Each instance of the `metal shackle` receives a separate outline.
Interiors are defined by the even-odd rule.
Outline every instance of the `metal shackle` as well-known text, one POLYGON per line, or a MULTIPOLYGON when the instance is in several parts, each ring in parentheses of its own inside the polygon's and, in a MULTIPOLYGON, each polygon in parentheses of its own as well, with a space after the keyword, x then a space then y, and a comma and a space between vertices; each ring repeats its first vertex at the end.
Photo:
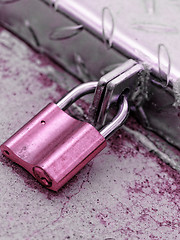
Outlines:
POLYGON ((112 134, 116 131, 123 125, 129 114, 129 107, 127 99, 124 95, 123 97, 122 104, 120 106, 118 112, 111 122, 109 123, 104 127, 100 130, 100 134, 106 139, 107 139, 112 136, 112 134))
POLYGON ((70 91, 56 103, 57 106, 63 110, 66 110, 67 108, 81 97, 83 96, 94 92, 98 84, 98 82, 96 81, 91 81, 93 82, 84 83, 77 86, 70 91))
MULTIPOLYGON (((65 110, 73 103, 81 97, 87 94, 93 93, 98 85, 98 82, 97 81, 85 83, 79 85, 71 90, 68 94, 55 104, 63 110, 65 110)), ((119 129, 127 118, 128 114, 129 114, 129 110, 127 98, 124 96, 121 104, 120 105, 119 110, 115 117, 114 117, 112 121, 102 128, 100 130, 100 134, 106 139, 108 139, 113 133, 119 129)))

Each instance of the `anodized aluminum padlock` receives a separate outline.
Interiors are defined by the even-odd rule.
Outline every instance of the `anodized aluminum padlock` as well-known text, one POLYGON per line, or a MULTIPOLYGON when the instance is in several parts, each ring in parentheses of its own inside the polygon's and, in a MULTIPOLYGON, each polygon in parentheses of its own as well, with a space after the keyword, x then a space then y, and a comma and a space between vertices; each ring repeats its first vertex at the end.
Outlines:
POLYGON ((23 167, 28 171, 43 185, 49 189, 56 191, 60 188, 79 171, 96 155, 106 146, 106 139, 116 130, 122 125, 128 114, 128 104, 126 98, 124 97, 121 107, 116 117, 105 127, 99 131, 94 128, 91 124, 77 120, 73 118, 63 111, 78 98, 95 90, 98 82, 92 82, 88 83, 82 84, 70 92, 61 100, 57 104, 53 103, 49 104, 32 119, 4 143, 0 147, 2 154, 23 167))

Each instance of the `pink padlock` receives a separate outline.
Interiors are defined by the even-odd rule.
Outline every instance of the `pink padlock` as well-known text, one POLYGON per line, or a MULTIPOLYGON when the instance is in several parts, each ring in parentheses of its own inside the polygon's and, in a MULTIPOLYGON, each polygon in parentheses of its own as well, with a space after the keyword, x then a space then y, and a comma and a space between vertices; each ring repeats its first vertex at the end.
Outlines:
POLYGON ((106 146, 106 139, 123 124, 128 114, 128 104, 126 98, 124 97, 121 107, 116 117, 105 127, 99 131, 98 131, 90 124, 73 118, 63 111, 71 104, 83 95, 93 92, 97 86, 97 82, 91 82, 89 83, 81 84, 70 92, 61 100, 57 104, 53 103, 49 104, 32 119, 4 143, 2 144, 0 148, 3 154, 10 159, 23 167, 28 171, 43 185, 49 189, 56 191, 60 188, 79 171, 95 156, 106 146))

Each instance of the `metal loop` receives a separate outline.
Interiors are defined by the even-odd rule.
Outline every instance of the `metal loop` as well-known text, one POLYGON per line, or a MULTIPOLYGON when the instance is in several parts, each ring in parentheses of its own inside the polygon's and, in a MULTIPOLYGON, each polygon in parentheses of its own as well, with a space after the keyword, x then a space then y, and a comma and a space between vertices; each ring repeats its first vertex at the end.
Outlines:
POLYGON ((81 97, 83 96, 94 92, 98 84, 98 82, 96 81, 92 82, 90 82, 81 84, 78 86, 74 88, 64 97, 59 101, 56 103, 58 107, 59 107, 63 110, 65 110, 73 103, 81 97))
POLYGON ((127 99, 124 95, 123 100, 123 101, 121 105, 117 114, 111 122, 100 130, 100 134, 105 138, 107 139, 117 130, 123 125, 128 116, 129 112, 129 108, 127 99))
MULTIPOLYGON (((69 106, 81 97, 87 94, 93 93, 95 90, 98 84, 98 82, 87 82, 89 83, 84 83, 78 86, 73 89, 64 97, 58 102, 57 101, 57 106, 61 108, 62 110, 66 110, 69 106)), ((120 128, 126 119, 129 113, 129 109, 128 102, 127 98, 124 96, 123 97, 122 103, 117 114, 113 119, 113 120, 100 130, 100 133, 104 138, 108 139, 114 132, 120 128)))

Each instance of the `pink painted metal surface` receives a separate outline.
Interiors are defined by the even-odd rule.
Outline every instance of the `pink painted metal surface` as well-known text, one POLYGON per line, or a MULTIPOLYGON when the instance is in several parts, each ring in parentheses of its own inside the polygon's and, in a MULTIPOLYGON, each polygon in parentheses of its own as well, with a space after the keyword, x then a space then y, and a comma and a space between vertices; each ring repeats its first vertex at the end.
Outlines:
POLYGON ((57 191, 61 187, 79 171, 96 155, 106 146, 106 141, 102 135, 90 124, 75 119, 71 117, 53 103, 51 103, 38 114, 24 126, 0 147, 3 154, 15 162, 22 166, 28 171, 43 185, 52 190, 57 191))

